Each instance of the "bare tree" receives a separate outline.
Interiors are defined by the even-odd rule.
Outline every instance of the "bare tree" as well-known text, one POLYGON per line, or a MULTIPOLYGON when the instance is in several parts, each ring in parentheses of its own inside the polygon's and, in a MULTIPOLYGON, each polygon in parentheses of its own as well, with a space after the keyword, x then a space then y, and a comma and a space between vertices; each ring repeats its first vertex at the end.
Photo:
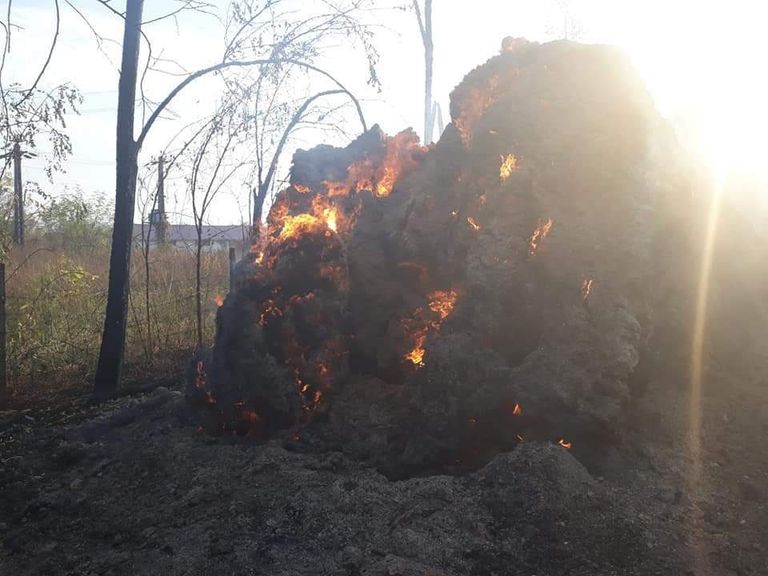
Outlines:
POLYGON ((196 233, 195 274, 196 281, 195 288, 197 343, 198 348, 203 347, 203 322, 202 275, 203 233, 208 212, 215 198, 221 190, 246 163, 240 162, 225 168, 224 161, 236 142, 237 136, 241 134, 244 122, 234 127, 231 116, 226 126, 220 119, 216 121, 204 137, 198 149, 194 154, 189 182, 190 193, 192 201, 193 215, 196 233), (204 162, 210 151, 214 152, 214 161, 207 175, 203 175, 204 162))
MULTIPOLYGON (((301 69, 326 79, 353 102, 362 125, 366 129, 365 121, 359 101, 343 84, 327 71, 307 61, 294 57, 293 49, 297 35, 271 46, 264 57, 257 51, 259 57, 238 59, 244 54, 245 46, 254 46, 252 37, 247 43, 243 39, 258 17, 249 14, 228 44, 223 61, 186 75, 154 109, 134 140, 135 101, 138 77, 139 46, 142 35, 142 22, 143 0, 127 0, 125 15, 118 13, 104 0, 98 0, 125 19, 125 24, 118 104, 116 200, 107 307, 101 348, 95 382, 95 395, 102 398, 110 395, 117 389, 121 374, 127 322, 130 258, 136 186, 138 154, 151 129, 163 113, 181 92, 198 79, 216 73, 269 68, 276 74, 286 70, 301 69)), ((259 15, 254 2, 236 2, 237 5, 247 5, 259 15)), ((277 28, 272 13, 266 25, 277 28)), ((280 0, 271 0, 265 4, 273 6, 280 0)))
POLYGON ((581 36, 582 30, 581 21, 574 15, 570 0, 554 0, 560 14, 561 22, 561 27, 559 33, 561 38, 565 40, 576 40, 581 36))
POLYGON ((41 83, 53 57, 60 31, 61 14, 58 0, 54 0, 54 32, 44 60, 30 85, 26 87, 17 82, 6 86, 4 80, 7 59, 11 53, 11 31, 14 26, 13 21, 12 1, 8 3, 5 20, 0 20, 0 27, 4 33, 4 43, 0 60, 0 146, 6 152, 0 158, 5 160, 0 169, 0 179, 4 176, 12 162, 15 194, 15 239, 18 244, 24 244, 24 209, 25 197, 22 179, 22 159, 32 157, 41 140, 47 144, 49 151, 45 156, 46 162, 45 168, 47 176, 51 178, 54 171, 61 170, 66 159, 72 152, 71 143, 67 134, 65 118, 68 113, 77 113, 77 109, 82 100, 80 93, 69 84, 62 84, 49 89, 42 89, 41 83))

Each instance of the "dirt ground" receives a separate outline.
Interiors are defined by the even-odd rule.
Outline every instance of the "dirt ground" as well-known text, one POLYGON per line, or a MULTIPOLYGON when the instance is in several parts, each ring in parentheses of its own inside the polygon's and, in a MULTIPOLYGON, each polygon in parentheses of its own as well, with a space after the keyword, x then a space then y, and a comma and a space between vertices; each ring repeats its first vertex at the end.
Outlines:
POLYGON ((762 445, 768 437, 768 388, 762 374, 737 380, 711 370, 703 397, 702 489, 696 494, 690 489, 685 387, 662 379, 651 383, 631 414, 626 442, 611 450, 574 446, 571 452, 552 444, 524 443, 512 453, 501 454, 475 473, 457 477, 434 476, 394 481, 337 453, 303 454, 289 450, 280 438, 262 444, 248 439, 212 437, 198 431, 180 391, 163 387, 96 407, 84 396, 38 410, 3 411, 0 421, 0 574, 189 574, 534 575, 690 574, 699 576, 768 574, 768 457, 762 445))

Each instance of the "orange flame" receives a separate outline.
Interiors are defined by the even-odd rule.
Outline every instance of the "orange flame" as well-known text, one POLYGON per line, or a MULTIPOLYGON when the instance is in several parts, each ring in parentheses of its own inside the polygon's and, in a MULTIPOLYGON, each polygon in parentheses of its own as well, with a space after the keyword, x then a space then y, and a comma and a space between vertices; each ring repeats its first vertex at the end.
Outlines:
POLYGON ((325 208, 323 213, 327 227, 334 232, 337 232, 337 212, 336 208, 325 208))
POLYGON ((429 308, 432 312, 437 313, 441 322, 453 312, 458 295, 455 291, 451 290, 449 291, 437 291, 431 292, 428 296, 429 308))
POLYGON ((302 213, 295 216, 286 216, 283 222, 283 226, 279 236, 282 239, 286 239, 296 237, 317 226, 319 222, 317 218, 313 215, 308 213, 302 213))
POLYGON ((471 217, 467 217, 467 221, 472 228, 476 231, 479 231, 481 227, 480 226, 473 217, 469 216, 471 217))
POLYGON ((353 189, 358 192, 365 190, 371 190, 378 198, 389 196, 398 180, 404 175, 417 167, 419 162, 417 158, 418 153, 425 149, 419 145, 417 136, 411 131, 404 131, 394 136, 386 139, 384 157, 377 166, 371 158, 365 158, 351 164, 348 169, 345 190, 353 189))
POLYGON ((507 156, 501 156, 502 163, 500 167, 500 172, 499 172, 501 181, 505 182, 517 168, 517 161, 516 157, 512 154, 508 154, 507 156))
POLYGON ((293 188, 298 192, 302 194, 306 194, 311 192, 312 191, 310 187, 300 184, 293 184, 293 188))
POLYGON ((529 254, 534 257, 542 242, 547 236, 552 228, 553 222, 549 217, 546 221, 541 221, 529 239, 529 254))
POLYGON ((216 294, 213 298, 213 301, 217 307, 221 307, 223 305, 224 301, 224 296, 220 294, 216 294))
POLYGON ((566 449, 571 449, 572 447, 572 443, 561 438, 558 442, 558 444, 562 447, 566 449))
POLYGON ((425 344, 428 333, 438 331, 443 321, 453 312, 459 294, 453 290, 443 291, 439 290, 428 293, 428 308, 433 317, 426 316, 423 308, 417 308, 412 318, 405 320, 403 324, 412 341, 412 349, 403 357, 418 368, 424 366, 425 344))
POLYGON ((327 196, 332 197, 336 196, 347 195, 349 188, 346 183, 342 182, 323 180, 322 183, 325 187, 327 196))
POLYGON ((414 336, 414 340, 413 349, 404 356, 404 358, 412 363, 417 367, 425 366, 423 360, 425 353, 424 345, 426 340, 426 329, 422 332, 420 332, 414 336))

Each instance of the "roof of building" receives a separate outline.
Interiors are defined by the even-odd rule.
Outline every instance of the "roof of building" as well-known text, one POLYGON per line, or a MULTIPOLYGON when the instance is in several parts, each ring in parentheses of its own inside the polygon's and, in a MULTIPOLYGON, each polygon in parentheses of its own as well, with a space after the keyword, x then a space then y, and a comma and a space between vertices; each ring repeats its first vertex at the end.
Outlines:
MULTIPOLYGON (((202 239, 214 241, 219 240, 224 241, 243 242, 248 238, 249 232, 247 226, 239 225, 204 225, 202 228, 202 239)), ((168 228, 168 241, 172 243, 175 242, 197 242, 197 231, 195 225, 189 224, 170 224, 168 228)), ((157 226, 146 224, 133 224, 133 236, 135 240, 140 240, 150 234, 150 242, 157 242, 157 226)))

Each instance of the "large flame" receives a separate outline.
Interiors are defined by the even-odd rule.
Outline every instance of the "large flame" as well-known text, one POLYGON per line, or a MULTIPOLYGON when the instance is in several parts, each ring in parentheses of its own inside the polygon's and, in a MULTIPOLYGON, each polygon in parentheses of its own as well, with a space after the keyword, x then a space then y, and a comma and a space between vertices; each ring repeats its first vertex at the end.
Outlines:
POLYGON ((395 185, 400 178, 417 167, 419 163, 419 156, 427 149, 418 144, 418 137, 411 131, 404 131, 394 136, 386 138, 384 156, 379 163, 370 158, 361 159, 349 166, 345 189, 359 191, 370 190, 378 197, 386 197, 390 195, 395 185))

